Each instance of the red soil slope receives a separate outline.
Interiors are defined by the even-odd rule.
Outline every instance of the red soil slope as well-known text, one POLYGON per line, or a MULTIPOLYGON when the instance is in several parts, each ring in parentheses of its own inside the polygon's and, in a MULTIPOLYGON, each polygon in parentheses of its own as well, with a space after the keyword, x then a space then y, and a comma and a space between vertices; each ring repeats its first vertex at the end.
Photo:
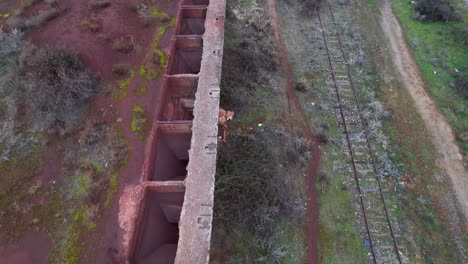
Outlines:
MULTIPOLYGON (((87 246, 87 250, 80 259, 80 263, 106 263, 119 262, 120 254, 118 250, 119 240, 122 236, 118 221, 118 198, 122 192, 123 186, 137 184, 144 159, 145 141, 140 140, 131 132, 132 107, 137 104, 141 105, 145 108, 149 120, 154 120, 155 102, 159 95, 159 87, 162 81, 161 76, 150 82, 138 76, 139 68, 153 40, 156 30, 161 25, 158 21, 152 26, 144 27, 134 12, 128 8, 128 3, 139 3, 143 1, 135 0, 113 0, 110 7, 101 10, 91 15, 87 9, 88 0, 79 1, 73 0, 60 0, 60 6, 66 8, 65 13, 37 28, 33 29, 27 33, 27 38, 35 45, 39 47, 57 47, 75 50, 87 67, 100 76, 106 83, 116 86, 119 79, 112 71, 112 65, 117 64, 130 64, 135 71, 135 78, 127 89, 128 95, 121 101, 108 97, 100 96, 94 101, 88 114, 100 120, 110 120, 114 121, 120 118, 124 135, 130 146, 130 150, 127 166, 123 169, 119 178, 119 190, 104 215, 101 224, 94 229, 84 241, 87 246), (104 33, 116 38, 122 37, 133 40, 137 46, 136 51, 128 54, 120 53, 112 50, 111 45, 96 36, 100 33, 104 33), (80 26, 81 22, 92 16, 102 21, 102 30, 98 33, 93 33, 83 30, 80 26), (135 96, 132 91, 147 85, 149 91, 143 96, 135 96)), ((50 246, 45 235, 27 234, 24 239, 13 245, 0 245, 0 263, 45 263, 50 246), (13 252, 13 256, 7 255, 13 252)), ((50 180, 55 176, 60 169, 60 161, 55 162, 45 162, 43 170, 38 177, 50 180)), ((160 0, 157 4, 158 9, 164 11, 172 17, 176 17, 179 1, 160 0)), ((32 16, 47 8, 44 2, 31 7, 25 12, 26 16, 32 16)), ((169 28, 161 40, 159 47, 164 50, 169 44, 173 28, 169 28)), ((57 159, 57 155, 49 150, 44 160, 51 158, 57 159)))

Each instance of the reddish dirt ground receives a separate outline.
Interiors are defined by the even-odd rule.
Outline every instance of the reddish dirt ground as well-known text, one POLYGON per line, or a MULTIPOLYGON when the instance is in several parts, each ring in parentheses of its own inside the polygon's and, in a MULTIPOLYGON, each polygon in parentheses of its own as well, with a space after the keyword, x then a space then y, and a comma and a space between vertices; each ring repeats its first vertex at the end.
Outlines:
POLYGON ((7 10, 11 9, 16 7, 18 3, 17 0, 9 0, 1 2, 0 3, 0 11, 7 10))
POLYGON ((51 248, 51 243, 48 238, 47 233, 29 233, 22 239, 13 245, 4 245, 0 243, 0 263, 10 263, 14 264, 29 263, 47 263, 47 255, 51 248))
POLYGON ((299 121, 305 136, 309 142, 312 156, 311 162, 308 169, 308 178, 307 185, 309 198, 308 199, 309 222, 307 228, 307 234, 306 239, 308 247, 308 263, 317 263, 318 259, 317 248, 317 243, 319 230, 318 223, 318 218, 319 206, 316 198, 317 194, 315 187, 316 178, 316 174, 320 159, 320 153, 316 139, 311 130, 302 108, 299 100, 294 91, 295 81, 293 72, 287 56, 285 47, 280 35, 280 29, 275 0, 269 0, 268 3, 271 17, 272 17, 273 30, 278 47, 280 56, 281 65, 283 69, 285 77, 287 81, 287 92, 288 104, 292 104, 294 108, 293 118, 295 118, 299 121))
MULTIPOLYGON (((136 52, 126 54, 113 51, 110 44, 96 37, 98 33, 87 32, 80 28, 81 21, 90 17, 86 5, 91 1, 61 0, 59 4, 67 10, 58 17, 27 33, 27 38, 35 45, 39 47, 55 47, 71 49, 76 51, 86 66, 101 77, 106 83, 115 85, 119 78, 112 73, 112 65, 122 63, 131 65, 135 71, 135 78, 127 90, 129 95, 121 101, 100 96, 93 102, 88 115, 103 120, 115 120, 121 118, 122 129, 124 137, 128 141, 130 150, 127 166, 123 169, 119 178, 119 189, 109 207, 103 214, 102 221, 83 241, 87 248, 79 261, 81 263, 120 263, 120 241, 122 234, 118 221, 118 202, 125 186, 137 184, 140 178, 146 144, 146 140, 141 142, 131 131, 131 109, 136 104, 140 104, 145 108, 149 120, 154 120, 155 104, 160 92, 161 76, 150 82, 141 78, 138 73, 139 69, 154 37, 159 22, 149 27, 143 27, 136 15, 127 7, 128 3, 137 3, 142 2, 137 0, 128 1, 124 0, 113 0, 111 6, 97 12, 93 15, 102 21, 102 33, 110 33, 114 38, 121 37, 132 39, 137 45, 136 52), (132 91, 146 85, 149 91, 143 96, 135 96, 132 91)), ((0 263, 44 263, 51 247, 46 236, 29 233, 22 240, 13 245, 0 245, 0 263), (14 248, 14 256, 10 251, 14 248)), ((45 162, 40 177, 49 182, 60 169, 60 155, 53 151, 57 143, 52 143, 52 147, 44 159, 50 160, 45 162)), ((156 6, 174 18, 178 9, 178 1, 172 1, 160 0, 156 6)), ((173 28, 169 28, 158 46, 163 50, 169 46, 170 37, 173 33, 173 28)), ((29 8, 24 14, 28 15, 35 15, 47 7, 43 2, 29 8)))

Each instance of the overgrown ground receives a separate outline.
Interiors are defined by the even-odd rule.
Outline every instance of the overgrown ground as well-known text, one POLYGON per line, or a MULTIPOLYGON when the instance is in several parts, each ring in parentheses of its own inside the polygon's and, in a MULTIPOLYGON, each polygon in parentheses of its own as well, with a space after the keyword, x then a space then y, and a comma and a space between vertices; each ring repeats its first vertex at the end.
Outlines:
MULTIPOLYGON (((263 25, 268 23, 267 12, 260 8, 262 1, 229 1, 228 8, 225 56, 223 65, 222 106, 236 112, 237 121, 230 126, 230 137, 227 144, 220 146, 217 177, 217 189, 212 261, 218 263, 236 260, 245 263, 295 263, 306 260, 283 256, 304 256, 304 242, 311 238, 298 236, 299 225, 285 225, 285 217, 274 216, 267 232, 258 229, 258 210, 268 203, 281 204, 269 189, 278 181, 272 162, 279 164, 281 169, 295 164, 299 167, 305 163, 283 163, 282 156, 272 150, 270 145, 274 143, 286 150, 290 149, 287 139, 278 139, 278 127, 286 126, 279 131, 300 131, 294 118, 290 118, 288 100, 284 95, 281 67, 274 61, 267 60, 264 56, 275 58, 276 45, 271 45, 271 31, 265 30, 254 17, 260 12, 263 25), (263 183, 265 197, 253 191, 258 183, 263 183), (278 243, 283 235, 290 240, 278 248, 278 243), (262 170, 272 176, 268 182, 264 182, 262 170), (252 44, 252 38, 259 40, 252 44)), ((404 260, 410 263, 466 263, 466 221, 459 212, 448 180, 435 166, 436 154, 429 135, 413 104, 410 96, 400 81, 380 26, 377 1, 355 1, 342 4, 332 2, 344 45, 370 134, 380 175, 388 192, 386 198, 395 231, 400 236, 398 242, 404 260)), ((321 263, 366 263, 369 252, 362 241, 365 234, 354 180, 348 163, 342 131, 334 108, 336 98, 330 87, 330 71, 315 11, 301 1, 277 1, 282 36, 297 83, 296 93, 318 140, 321 144, 321 168, 317 176, 316 188, 320 191, 320 230, 318 251, 321 263)), ((276 210, 279 214, 288 217, 287 211, 276 210)), ((451 91, 454 99, 460 99, 451 91)), ((459 63, 464 58, 455 58, 459 63)), ((329 10, 323 8, 322 15, 329 10)), ((458 101, 449 107, 456 107, 458 101)), ((461 46, 458 42, 453 49, 461 46)))
POLYGON ((227 11, 221 102, 221 107, 235 112, 235 121, 229 124, 229 134, 227 142, 219 146, 216 182, 213 234, 211 259, 212 263, 224 263, 232 261, 243 263, 300 263, 306 260, 306 238, 304 234, 306 219, 307 196, 306 191, 306 171, 308 162, 312 158, 308 148, 308 144, 302 137, 294 116, 290 116, 286 100, 284 96, 285 86, 281 76, 276 47, 265 1, 260 0, 246 1, 228 1, 227 11))

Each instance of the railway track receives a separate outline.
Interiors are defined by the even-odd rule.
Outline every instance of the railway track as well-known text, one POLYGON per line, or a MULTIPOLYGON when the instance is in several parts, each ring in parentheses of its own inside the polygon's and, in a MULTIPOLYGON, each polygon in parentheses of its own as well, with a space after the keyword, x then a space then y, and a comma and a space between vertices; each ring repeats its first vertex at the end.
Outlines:
POLYGON ((366 232, 366 237, 370 249, 369 260, 375 263, 402 263, 401 253, 398 248, 396 235, 392 226, 384 195, 386 189, 382 187, 382 183, 378 173, 375 156, 370 142, 365 120, 362 115, 361 106, 347 61, 339 31, 331 5, 327 3, 322 9, 321 13, 317 13, 331 71, 331 76, 334 89, 332 90, 336 95, 337 104, 335 108, 338 113, 337 116, 344 130, 344 135, 349 155, 349 161, 356 184, 366 232))

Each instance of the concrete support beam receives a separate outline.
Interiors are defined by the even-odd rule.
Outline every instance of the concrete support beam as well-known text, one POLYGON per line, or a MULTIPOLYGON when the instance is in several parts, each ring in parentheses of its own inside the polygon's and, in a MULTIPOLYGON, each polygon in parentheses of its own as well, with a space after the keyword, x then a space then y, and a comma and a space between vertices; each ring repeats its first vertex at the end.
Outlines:
POLYGON ((154 181, 152 182, 147 182, 146 185, 149 190, 159 192, 176 192, 176 193, 185 191, 185 185, 183 181, 163 181, 165 182, 159 181, 154 181))

